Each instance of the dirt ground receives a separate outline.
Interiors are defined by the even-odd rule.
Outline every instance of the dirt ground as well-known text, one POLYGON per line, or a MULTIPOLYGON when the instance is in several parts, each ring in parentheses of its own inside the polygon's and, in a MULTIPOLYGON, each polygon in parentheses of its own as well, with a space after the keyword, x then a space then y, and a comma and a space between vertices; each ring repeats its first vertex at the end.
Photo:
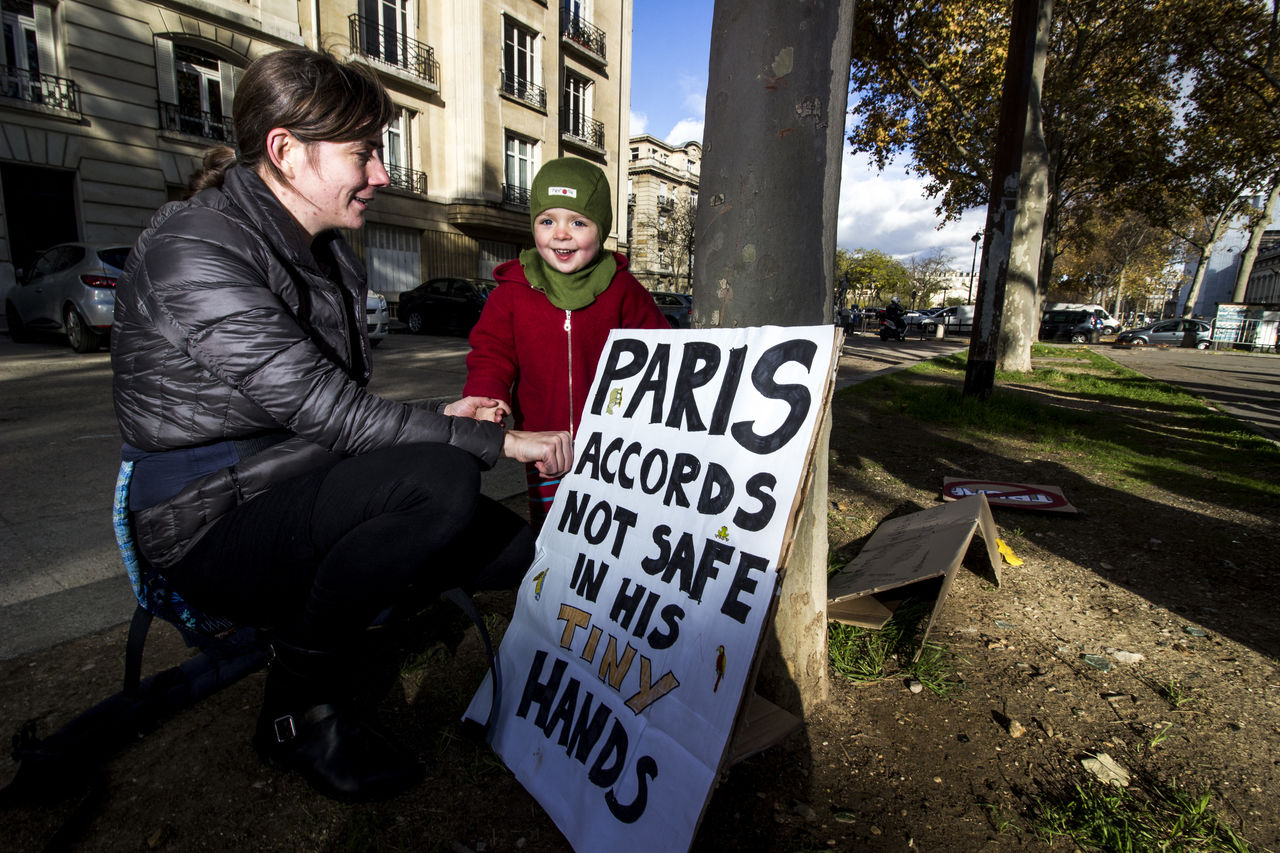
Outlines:
MULTIPOLYGON (((995 510, 1000 535, 1024 564, 1005 567, 1000 587, 962 569, 939 614, 930 638, 956 655, 960 686, 946 697, 911 690, 898 678, 858 687, 833 676, 830 700, 795 737, 730 769, 713 796, 692 849, 699 851, 783 850, 954 851, 1073 850, 1069 842, 1044 843, 1028 829, 1035 798, 1091 780, 1080 759, 1104 751, 1135 775, 1210 794, 1216 813, 1259 850, 1280 850, 1280 511, 1192 500, 1174 490, 1125 487, 1067 450, 1046 455, 1027 446, 974 447, 870 413, 847 397, 836 396, 830 470, 831 540, 837 558, 849 560, 883 519, 935 505, 944 474, 1060 485, 1080 515, 995 510)), ((468 738, 457 722, 485 666, 477 636, 447 609, 434 631, 389 638, 407 648, 404 666, 382 683, 377 713, 427 764, 427 781, 391 802, 355 806, 326 801, 293 777, 262 765, 248 745, 264 675, 259 672, 131 739, 98 768, 65 780, 54 797, 6 804, 0 817, 0 849, 126 851, 561 851, 569 848, 557 829, 487 748, 468 738)), ((0 665, 0 730, 11 732, 30 720, 43 736, 119 687, 125 634, 124 626, 0 665)), ((172 665, 187 655, 175 631, 157 625, 148 648, 148 668, 172 665)), ((512 597, 490 594, 479 601, 498 631, 511 613, 512 597)))

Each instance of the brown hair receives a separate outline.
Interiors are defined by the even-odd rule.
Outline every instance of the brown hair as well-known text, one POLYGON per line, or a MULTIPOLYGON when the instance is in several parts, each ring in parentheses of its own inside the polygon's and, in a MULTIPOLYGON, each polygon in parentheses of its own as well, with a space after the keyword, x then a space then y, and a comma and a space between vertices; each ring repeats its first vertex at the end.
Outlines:
MULTIPOLYGON (((237 86, 234 98, 233 117, 236 136, 236 161, 256 171, 264 169, 278 178, 282 176, 265 151, 267 135, 275 127, 284 127, 305 144, 321 141, 345 142, 377 137, 394 116, 394 104, 373 71, 363 64, 341 61, 325 53, 307 49, 286 49, 262 56, 249 65, 237 86)), ((217 153, 226 147, 218 147, 205 154, 204 168, 191 176, 189 188, 220 185, 223 172, 235 161, 217 153)))

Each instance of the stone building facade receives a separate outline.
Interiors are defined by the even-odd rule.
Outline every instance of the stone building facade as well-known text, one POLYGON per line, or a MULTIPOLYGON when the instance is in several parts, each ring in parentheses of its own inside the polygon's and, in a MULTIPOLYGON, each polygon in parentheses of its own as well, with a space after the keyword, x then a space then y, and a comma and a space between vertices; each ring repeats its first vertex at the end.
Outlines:
POLYGON ((531 244, 528 190, 540 162, 559 156, 580 156, 604 167, 615 190, 615 228, 605 245, 626 249, 625 160, 631 58, 632 0, 181 0, 4 0, 4 73, 0 91, 0 181, 4 209, 0 222, 0 288, 38 249, 66 240, 133 241, 157 206, 184 194, 187 178, 211 144, 235 142, 230 109, 237 79, 252 59, 280 48, 306 46, 365 61, 378 71, 399 111, 383 140, 392 186, 380 192, 362 230, 349 236, 369 267, 371 286, 390 297, 434 275, 490 278, 493 267, 531 244))
POLYGON ((631 270, 650 290, 690 293, 692 284, 694 217, 698 201, 702 147, 694 140, 675 147, 649 135, 631 136, 628 161, 627 212, 631 270))

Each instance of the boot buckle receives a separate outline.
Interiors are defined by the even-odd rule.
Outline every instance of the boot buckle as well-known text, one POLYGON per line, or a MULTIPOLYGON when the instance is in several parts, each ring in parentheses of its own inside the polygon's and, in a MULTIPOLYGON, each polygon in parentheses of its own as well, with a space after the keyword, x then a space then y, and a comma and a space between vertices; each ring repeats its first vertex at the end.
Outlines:
POLYGON ((292 715, 284 715, 273 720, 272 727, 277 743, 281 744, 285 744, 297 737, 297 732, 292 715))

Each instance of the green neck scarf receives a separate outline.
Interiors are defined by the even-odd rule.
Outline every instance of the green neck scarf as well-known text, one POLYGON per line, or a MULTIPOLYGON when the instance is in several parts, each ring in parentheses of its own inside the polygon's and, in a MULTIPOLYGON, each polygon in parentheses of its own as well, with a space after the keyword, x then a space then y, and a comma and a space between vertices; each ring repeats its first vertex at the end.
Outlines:
POLYGON ((532 248, 520 253, 519 258, 528 281, 534 288, 543 291, 553 305, 564 310, 578 310, 591 304, 609 285, 617 269, 617 262, 612 252, 601 249, 591 263, 577 272, 564 274, 548 266, 536 249, 532 248))

